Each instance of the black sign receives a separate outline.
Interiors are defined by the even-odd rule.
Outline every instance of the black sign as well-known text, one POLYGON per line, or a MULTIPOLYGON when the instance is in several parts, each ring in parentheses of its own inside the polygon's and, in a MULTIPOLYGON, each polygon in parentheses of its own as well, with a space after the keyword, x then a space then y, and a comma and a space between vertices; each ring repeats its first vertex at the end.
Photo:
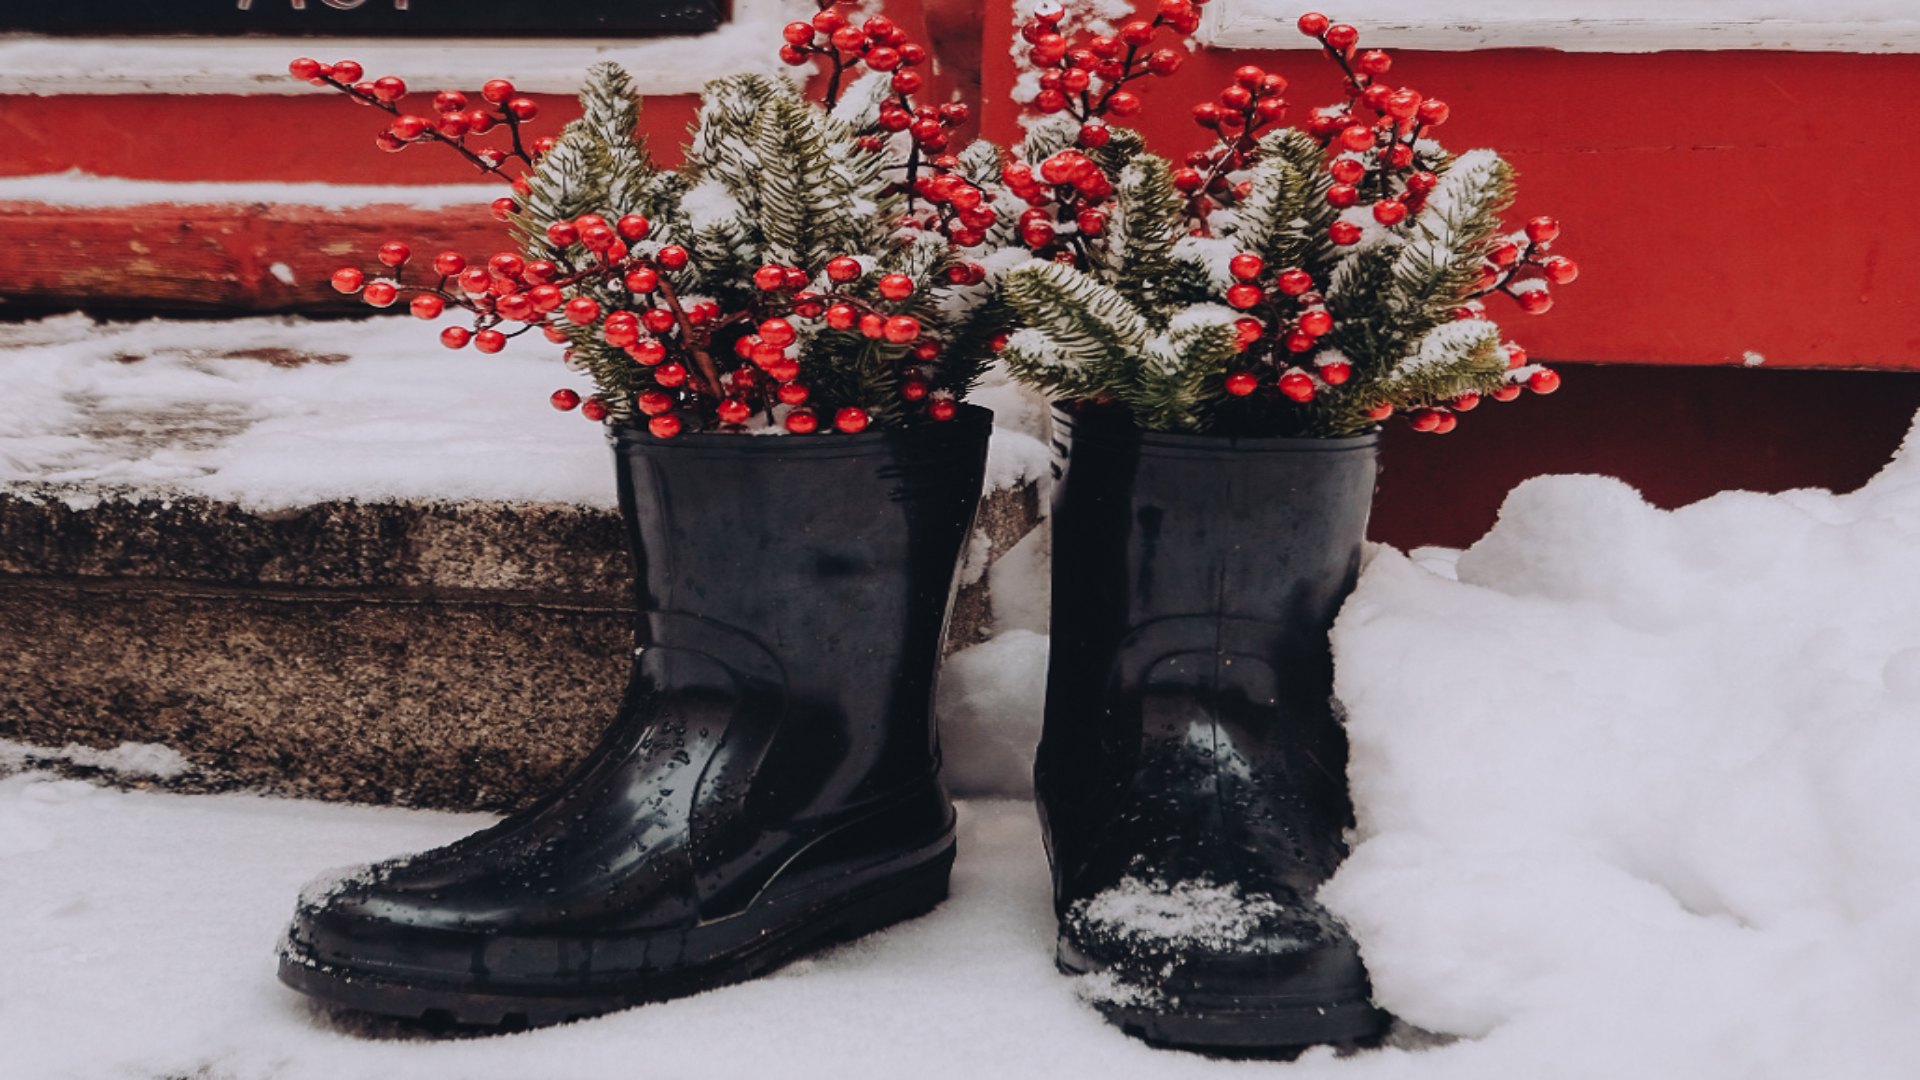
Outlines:
POLYGON ((726 0, 50 0, 0 0, 0 32, 106 35, 246 35, 462 36, 466 35, 637 36, 697 33, 713 30, 723 21, 726 0))

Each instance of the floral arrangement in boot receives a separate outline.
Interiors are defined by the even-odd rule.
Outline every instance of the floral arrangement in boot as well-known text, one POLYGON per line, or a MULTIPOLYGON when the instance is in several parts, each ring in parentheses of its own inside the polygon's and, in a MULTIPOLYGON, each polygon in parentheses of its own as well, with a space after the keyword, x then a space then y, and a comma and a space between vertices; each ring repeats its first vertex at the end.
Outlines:
POLYGON ((1146 152, 1138 133, 1109 123, 1142 111, 1134 80, 1175 71, 1183 55, 1159 39, 1192 31, 1202 0, 1162 0, 1154 15, 1069 41, 1060 6, 1041 7, 1021 27, 1026 59, 1038 73, 1031 106, 1040 113, 1002 180, 1028 206, 1018 218, 1018 237, 1034 258, 1004 275, 1004 299, 1019 324, 1001 352, 1013 374, 1061 400, 1119 402, 1147 429, 1220 434, 1335 437, 1360 433, 1399 412, 1416 431, 1445 433, 1486 398, 1502 401, 1557 389, 1559 375, 1536 364, 1489 319, 1487 301, 1502 297, 1532 315, 1551 308, 1554 287, 1576 279, 1577 264, 1553 251, 1560 225, 1542 216, 1511 232, 1500 221, 1514 196, 1513 169, 1491 150, 1450 154, 1432 136, 1450 118, 1447 103, 1388 80, 1393 58, 1381 49, 1360 50, 1357 30, 1312 12, 1297 24, 1341 69, 1347 100, 1309 112, 1298 127, 1285 127, 1287 79, 1253 66, 1241 67, 1217 97, 1194 106, 1193 117, 1215 140, 1177 164, 1146 152))
POLYGON ((626 73, 611 63, 592 68, 581 94, 584 115, 556 136, 529 137, 538 106, 503 79, 486 83, 476 102, 460 91, 439 91, 430 117, 401 110, 408 87, 394 75, 364 82, 361 64, 295 60, 291 73, 391 114, 376 142, 390 152, 429 142, 444 145, 491 175, 521 169, 492 212, 509 227, 515 248, 478 257, 450 250, 418 262, 399 240, 380 247, 376 269, 339 269, 332 284, 378 308, 404 301, 423 320, 458 311, 464 322, 440 331, 442 345, 495 353, 529 332, 565 347, 566 363, 593 376, 596 394, 556 390, 551 403, 596 421, 644 418, 653 436, 670 438, 685 430, 841 432, 950 420, 990 352, 987 344, 1002 326, 985 268, 971 256, 1011 236, 973 177, 991 177, 999 167, 999 151, 983 142, 952 151, 953 130, 968 120, 964 105, 917 103, 928 52, 882 14, 854 23, 833 0, 820 0, 817 15, 784 27, 781 57, 794 66, 820 65, 818 101, 783 79, 744 74, 708 84, 683 168, 659 169, 636 134, 639 104, 626 73), (482 144, 497 129, 506 131, 508 146, 482 144))

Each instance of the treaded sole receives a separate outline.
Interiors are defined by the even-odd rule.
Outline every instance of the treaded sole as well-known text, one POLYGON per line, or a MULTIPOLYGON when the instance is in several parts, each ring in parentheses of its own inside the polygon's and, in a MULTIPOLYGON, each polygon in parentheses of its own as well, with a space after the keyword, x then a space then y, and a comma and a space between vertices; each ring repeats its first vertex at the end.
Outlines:
MULTIPOLYGON (((1314 1045, 1363 1045, 1384 1034, 1392 1018, 1363 997, 1329 1002, 1307 1002, 1295 997, 1223 995, 1167 995, 1149 1004, 1094 1000, 1095 1009, 1126 1033, 1154 1045, 1224 1055, 1256 1057, 1290 1057, 1314 1045)), ((1075 976, 1102 973, 1104 966, 1083 955, 1063 937, 1057 942, 1056 965, 1064 973, 1075 976)))
POLYGON ((280 957, 278 972, 281 983, 328 1004, 362 1012, 443 1026, 514 1028, 546 1026, 681 997, 757 978, 800 956, 930 912, 947 897, 955 848, 950 844, 932 859, 815 908, 811 916, 765 931, 748 950, 729 955, 724 961, 693 967, 636 973, 635 983, 582 993, 561 990, 502 992, 410 983, 387 975, 323 963, 289 944, 280 957))

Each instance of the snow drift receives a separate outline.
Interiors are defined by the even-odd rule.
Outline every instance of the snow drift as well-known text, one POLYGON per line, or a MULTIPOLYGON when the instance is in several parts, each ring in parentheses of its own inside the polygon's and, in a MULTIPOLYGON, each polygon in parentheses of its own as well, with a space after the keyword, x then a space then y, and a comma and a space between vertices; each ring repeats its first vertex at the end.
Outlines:
POLYGON ((1586 475, 1535 479, 1512 492, 1493 531, 1458 558, 1377 551, 1337 626, 1338 692, 1350 711, 1359 844, 1324 896, 1356 928, 1384 1005, 1419 1027, 1477 1039, 1401 1062, 1417 1077, 1912 1077, 1920 1067, 1920 1039, 1909 1022, 1920 1008, 1920 495, 1920 430, 1882 473, 1860 492, 1725 493, 1674 512, 1657 510, 1619 481, 1586 475))

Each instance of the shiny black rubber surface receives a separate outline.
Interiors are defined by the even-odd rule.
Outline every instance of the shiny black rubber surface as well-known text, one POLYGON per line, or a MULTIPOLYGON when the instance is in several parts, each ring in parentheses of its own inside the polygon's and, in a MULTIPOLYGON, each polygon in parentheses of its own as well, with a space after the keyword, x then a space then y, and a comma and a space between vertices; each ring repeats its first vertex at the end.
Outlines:
POLYGON ((944 896, 954 813, 938 778, 938 744, 931 713, 935 671, 957 565, 982 489, 990 413, 966 407, 954 422, 901 431, 803 438, 700 434, 662 441, 626 428, 614 440, 622 507, 631 532, 640 612, 636 653, 624 699, 600 745, 560 789, 494 827, 433 852, 381 864, 301 903, 282 948, 281 978, 291 986, 348 1007, 404 1016, 437 1015, 462 1023, 551 1022, 748 978, 803 950, 924 911, 944 896))
POLYGON ((1231 439, 1144 433, 1110 410, 1056 411, 1052 637, 1044 730, 1034 776, 1054 877, 1063 970, 1106 973, 1120 986, 1108 1016, 1154 1041, 1227 1049, 1347 1041, 1376 1032, 1386 1019, 1370 1007, 1367 977, 1348 931, 1311 898, 1345 855, 1342 834, 1352 818, 1345 778, 1346 742, 1332 698, 1331 625, 1357 574, 1376 472, 1375 439, 1231 439), (1100 919, 1095 899, 1114 888, 1246 898, 1232 925, 1166 936, 1100 919))

